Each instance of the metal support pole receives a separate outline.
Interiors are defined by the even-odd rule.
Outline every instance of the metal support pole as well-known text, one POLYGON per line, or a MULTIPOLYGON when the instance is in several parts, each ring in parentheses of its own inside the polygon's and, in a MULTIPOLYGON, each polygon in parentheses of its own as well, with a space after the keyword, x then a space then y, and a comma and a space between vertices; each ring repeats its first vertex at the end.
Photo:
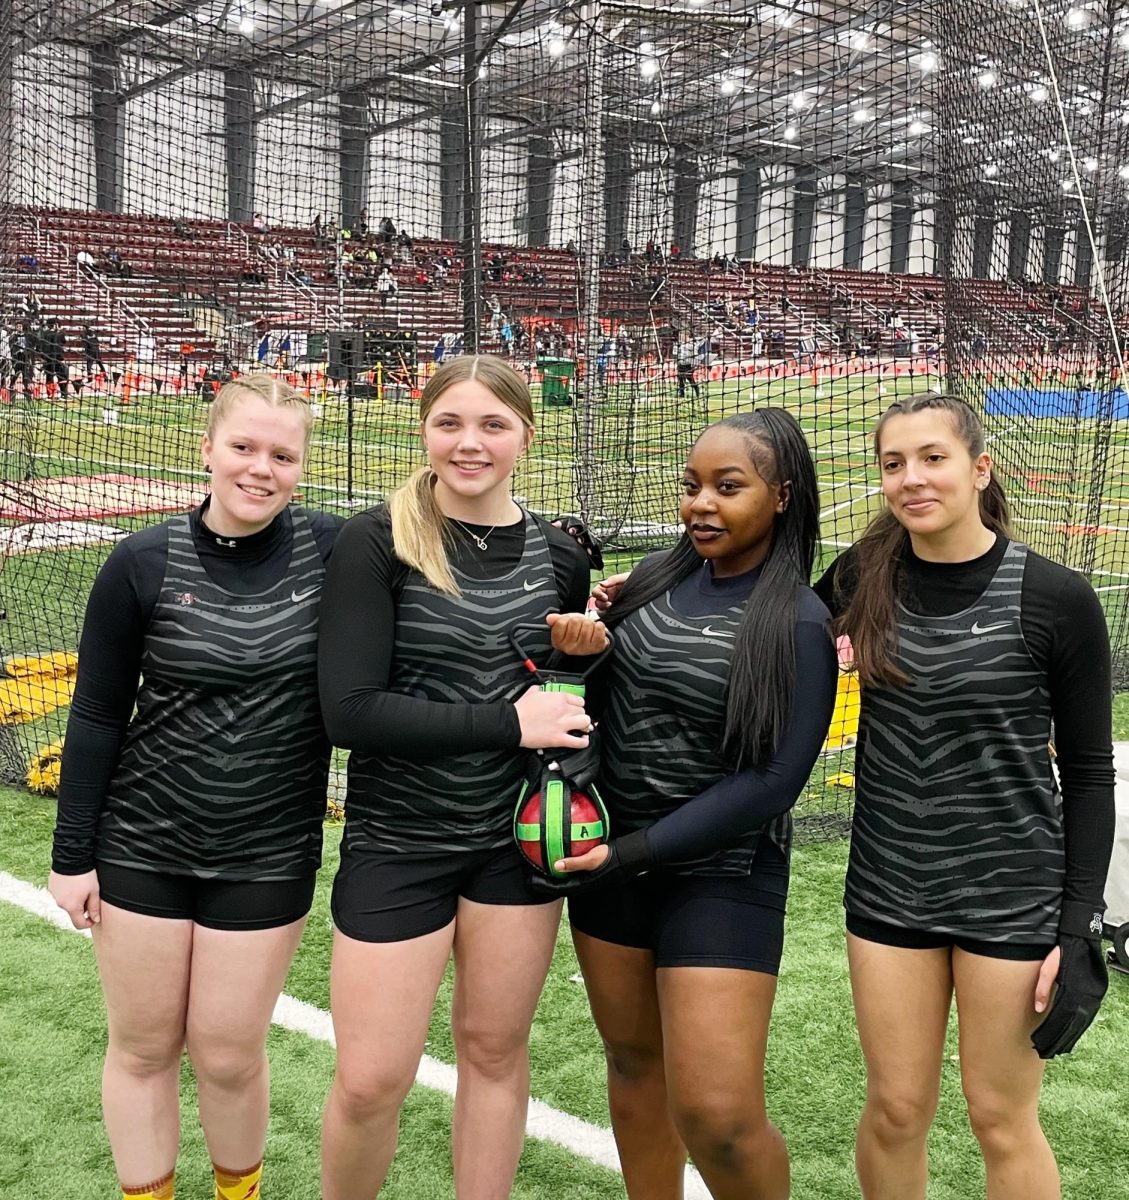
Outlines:
POLYGON ((600 303, 600 254, 604 224, 604 142, 602 125, 604 92, 604 40, 602 30, 602 5, 597 3, 588 7, 588 40, 586 50, 584 92, 586 105, 584 123, 581 205, 581 250, 583 265, 583 285, 578 326, 583 326, 585 341, 584 376, 576 389, 578 443, 574 474, 578 510, 587 523, 597 515, 595 487, 597 473, 596 452, 597 437, 596 422, 600 390, 595 369, 595 361, 602 335, 599 319, 600 303))
POLYGON ((466 353, 478 353, 482 314, 482 275, 483 269, 481 235, 481 160, 483 135, 479 92, 478 27, 478 14, 475 0, 465 0, 463 7, 463 151, 465 166, 463 177, 462 283, 464 348, 466 353))

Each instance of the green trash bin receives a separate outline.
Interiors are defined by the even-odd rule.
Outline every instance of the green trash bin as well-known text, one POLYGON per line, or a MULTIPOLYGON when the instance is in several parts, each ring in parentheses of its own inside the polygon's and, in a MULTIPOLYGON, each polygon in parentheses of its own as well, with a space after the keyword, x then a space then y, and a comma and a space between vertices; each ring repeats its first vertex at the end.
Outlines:
POLYGON ((571 383, 576 371, 576 362, 570 359, 544 356, 537 359, 537 365, 541 375, 543 405, 566 406, 572 404, 571 391, 571 383))

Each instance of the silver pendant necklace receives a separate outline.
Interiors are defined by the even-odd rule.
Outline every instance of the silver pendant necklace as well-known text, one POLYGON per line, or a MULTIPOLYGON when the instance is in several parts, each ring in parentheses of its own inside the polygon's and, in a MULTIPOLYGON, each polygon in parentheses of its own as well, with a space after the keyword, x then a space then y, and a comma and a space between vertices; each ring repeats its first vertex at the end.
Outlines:
POLYGON ((484 552, 488 550, 488 544, 487 539, 494 531, 497 527, 497 525, 490 528, 485 535, 480 535, 476 533, 460 521, 454 518, 448 518, 462 529, 475 543, 479 551, 484 552))

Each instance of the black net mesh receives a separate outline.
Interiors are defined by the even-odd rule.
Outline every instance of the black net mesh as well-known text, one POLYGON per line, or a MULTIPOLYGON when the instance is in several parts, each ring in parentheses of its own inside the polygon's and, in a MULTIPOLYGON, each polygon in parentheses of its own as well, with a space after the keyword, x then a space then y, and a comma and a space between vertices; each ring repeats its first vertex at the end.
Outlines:
MULTIPOLYGON (((752 405, 784 404, 799 416, 819 461, 825 564, 854 538, 881 503, 866 435, 889 399, 910 391, 954 388, 983 413, 1025 540, 1091 575, 1107 606, 1119 661, 1125 658, 1126 529, 1120 520, 1124 401, 1115 328, 1125 301, 1126 25, 1122 4, 681 0, 677 3, 397 4, 374 1, 0 0, 0 242, 3 651, 10 661, 0 709, 0 772, 14 779, 62 734, 85 593, 113 538, 190 504, 205 491, 196 449, 209 398, 232 371, 275 370, 307 392, 319 415, 302 500, 342 511, 376 502, 418 462, 414 401, 437 361, 472 350, 505 356, 533 383, 540 429, 517 490, 535 512, 581 512, 616 565, 671 540, 684 451, 705 422, 752 405)), ((856 692, 844 674, 836 725, 800 813, 811 836, 846 826, 856 692)))

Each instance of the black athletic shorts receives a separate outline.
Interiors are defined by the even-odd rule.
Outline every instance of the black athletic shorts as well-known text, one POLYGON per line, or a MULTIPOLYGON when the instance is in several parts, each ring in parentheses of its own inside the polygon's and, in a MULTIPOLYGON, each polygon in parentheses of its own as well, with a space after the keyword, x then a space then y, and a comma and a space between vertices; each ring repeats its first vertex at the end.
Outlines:
POLYGON ((847 914, 846 925, 848 932, 863 940, 892 947, 919 950, 958 948, 968 953, 1001 960, 1022 961, 1040 961, 1047 957, 1056 943, 1031 944, 999 943, 960 937, 950 934, 904 928, 847 914))
POLYGON ((574 929, 592 938, 617 945, 653 951, 656 967, 719 967, 778 974, 783 944, 785 910, 790 868, 781 850, 766 838, 760 838, 750 875, 738 876, 683 875, 661 869, 569 898, 569 920, 574 929))
POLYGON ((144 915, 177 920, 190 920, 206 928, 233 931, 252 931, 282 927, 307 916, 312 903, 316 877, 314 873, 299 879, 270 881, 208 879, 124 867, 100 862, 96 867, 101 898, 116 907, 144 915))
POLYGON ((340 865, 332 890, 332 917, 337 928, 348 937, 367 942, 396 942, 409 940, 444 928, 455 917, 460 897, 481 904, 510 906, 550 903, 556 898, 532 890, 531 873, 513 842, 497 849, 416 853, 367 847, 350 850, 348 834, 342 840, 340 865))

